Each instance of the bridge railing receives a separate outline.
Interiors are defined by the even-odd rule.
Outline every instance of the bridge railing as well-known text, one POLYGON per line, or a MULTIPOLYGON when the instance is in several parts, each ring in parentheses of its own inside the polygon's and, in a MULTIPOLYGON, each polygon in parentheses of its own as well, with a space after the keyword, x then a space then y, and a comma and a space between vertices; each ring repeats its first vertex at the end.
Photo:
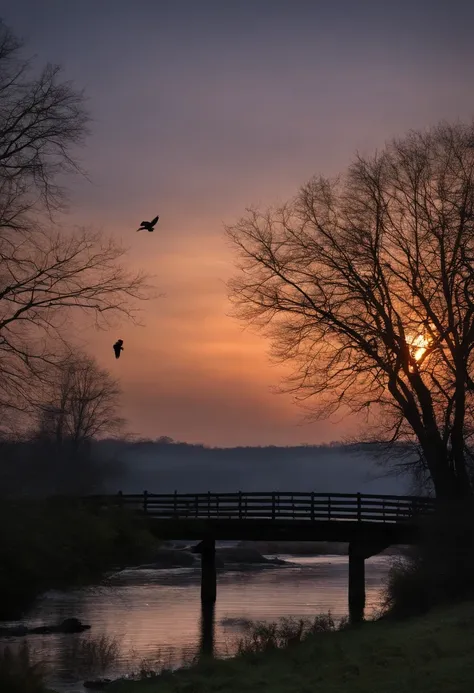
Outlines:
POLYGON ((434 499, 405 496, 362 494, 346 494, 334 493, 330 494, 295 492, 242 493, 154 494, 146 491, 142 494, 124 494, 120 493, 115 496, 103 496, 89 497, 91 501, 113 503, 146 513, 150 517, 162 519, 280 520, 323 521, 355 521, 391 523, 403 522, 417 515, 431 512, 434 508, 434 499))

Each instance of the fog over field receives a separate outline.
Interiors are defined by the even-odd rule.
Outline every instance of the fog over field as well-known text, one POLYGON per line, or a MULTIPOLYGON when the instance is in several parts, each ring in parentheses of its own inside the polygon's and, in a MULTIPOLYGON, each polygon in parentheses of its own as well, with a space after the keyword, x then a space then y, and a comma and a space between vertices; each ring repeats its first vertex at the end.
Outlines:
POLYGON ((111 475, 106 483, 106 490, 111 493, 120 490, 131 493, 144 491, 168 493, 176 490, 183 493, 201 492, 264 491, 291 491, 392 494, 402 494, 410 492, 410 480, 406 478, 381 477, 384 471, 367 451, 358 451, 349 446, 262 447, 214 448, 176 443, 164 444, 153 442, 126 443, 105 441, 100 444, 102 455, 111 461, 111 472, 115 468, 116 472, 111 475))

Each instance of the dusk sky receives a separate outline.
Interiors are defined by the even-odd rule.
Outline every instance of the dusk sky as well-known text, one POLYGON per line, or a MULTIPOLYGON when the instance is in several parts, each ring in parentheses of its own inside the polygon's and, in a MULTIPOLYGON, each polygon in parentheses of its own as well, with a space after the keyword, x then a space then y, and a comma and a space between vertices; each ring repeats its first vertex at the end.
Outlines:
POLYGON ((229 317, 226 281, 234 273, 233 254, 224 238, 223 223, 233 224, 252 203, 264 206, 287 200, 313 174, 331 175, 345 169, 356 151, 368 154, 410 129, 431 126, 443 119, 469 121, 474 115, 474 3, 466 1, 359 1, 169 0, 1 0, 0 15, 13 31, 27 40, 26 53, 64 66, 64 77, 85 90, 92 119, 92 134, 79 157, 91 180, 75 182, 68 224, 95 225, 130 245, 129 263, 156 275, 155 283, 164 296, 144 305, 143 328, 124 323, 119 333, 89 331, 84 338, 89 350, 121 381, 125 415, 132 433, 154 438, 161 435, 211 445, 286 445, 337 441, 358 427, 354 420, 300 425, 302 413, 287 396, 272 394, 270 387, 278 384, 284 369, 269 364, 267 342, 229 317), (134 233, 141 220, 161 215, 155 233, 134 233), (121 336, 125 349, 119 361, 113 358, 112 343, 121 336))

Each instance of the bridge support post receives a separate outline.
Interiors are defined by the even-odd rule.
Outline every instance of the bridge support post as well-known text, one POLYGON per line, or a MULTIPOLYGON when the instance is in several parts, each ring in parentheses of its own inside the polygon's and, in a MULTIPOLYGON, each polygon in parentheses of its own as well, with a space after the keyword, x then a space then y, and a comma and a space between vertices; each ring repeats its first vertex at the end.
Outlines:
POLYGON ((354 542, 349 543, 349 584, 348 589, 349 617, 350 623, 354 624, 363 622, 366 596, 365 593, 365 557, 361 546, 354 542))
POLYGON ((216 600, 216 573, 215 550, 215 540, 212 538, 205 538, 199 546, 199 551, 201 554, 201 600, 203 604, 213 604, 216 600))

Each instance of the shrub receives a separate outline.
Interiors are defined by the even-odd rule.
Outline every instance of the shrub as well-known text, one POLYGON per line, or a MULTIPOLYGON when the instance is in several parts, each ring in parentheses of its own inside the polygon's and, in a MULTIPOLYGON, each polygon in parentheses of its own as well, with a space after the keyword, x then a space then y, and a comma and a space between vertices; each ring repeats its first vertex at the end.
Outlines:
POLYGON ((450 506, 439 508, 435 515, 422 518, 419 524, 419 543, 415 548, 405 554, 404 558, 395 561, 389 573, 384 596, 384 613, 386 617, 402 618, 427 612, 435 605, 474 598, 474 513, 471 505, 456 504, 456 507, 450 506))
POLYGON ((121 654, 119 641, 115 638, 103 634, 95 637, 90 636, 71 639, 62 651, 62 664, 69 671, 81 676, 96 676, 105 674, 110 668, 117 664, 121 654))
POLYGON ((266 623, 262 622, 250 623, 245 626, 245 636, 237 641, 237 654, 253 654, 270 650, 286 648, 301 642, 313 634, 334 632, 340 628, 344 628, 346 624, 344 619, 337 626, 330 612, 315 617, 314 621, 307 619, 282 618, 277 622, 266 623))

